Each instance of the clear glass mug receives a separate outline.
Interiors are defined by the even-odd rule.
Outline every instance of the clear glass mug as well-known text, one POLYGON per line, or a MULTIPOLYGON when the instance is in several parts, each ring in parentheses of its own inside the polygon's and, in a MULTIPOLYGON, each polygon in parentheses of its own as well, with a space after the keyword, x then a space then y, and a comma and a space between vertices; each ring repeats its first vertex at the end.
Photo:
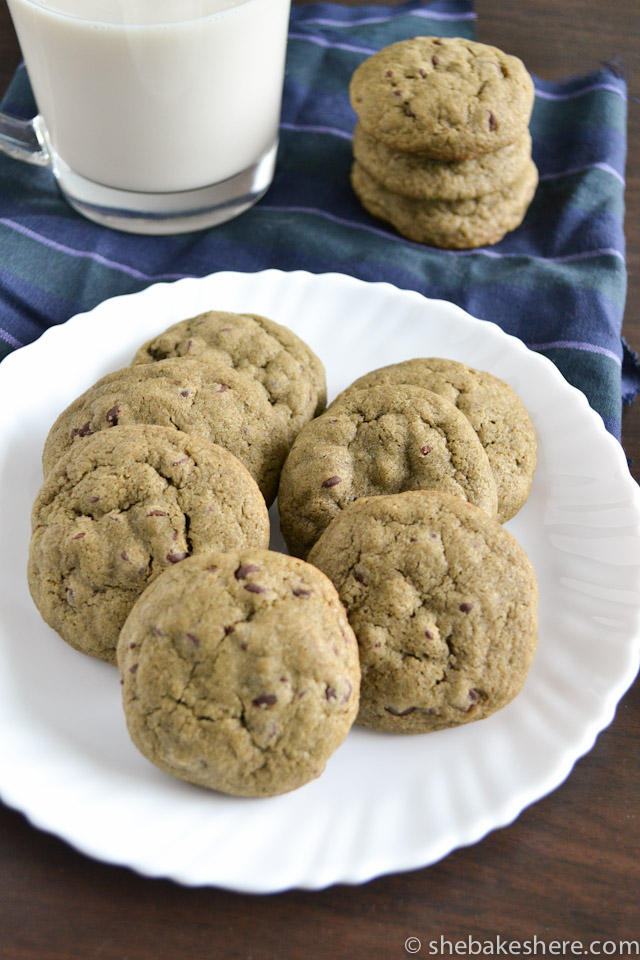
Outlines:
POLYGON ((28 162, 51 165, 63 195, 74 208, 94 222, 129 232, 149 234, 177 233, 213 226, 235 217, 254 204, 267 190, 273 178, 277 149, 290 0, 7 0, 32 86, 39 114, 27 123, 0 113, 0 150, 28 162))

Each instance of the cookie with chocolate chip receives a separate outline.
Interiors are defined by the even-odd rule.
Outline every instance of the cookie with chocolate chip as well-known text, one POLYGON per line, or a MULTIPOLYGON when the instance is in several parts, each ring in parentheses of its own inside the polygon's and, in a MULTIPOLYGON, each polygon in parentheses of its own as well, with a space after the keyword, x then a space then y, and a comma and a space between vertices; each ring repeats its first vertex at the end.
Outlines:
POLYGON ((31 594, 44 620, 70 645, 87 654, 112 663, 120 629, 136 599, 163 569, 175 566, 189 556, 213 547, 268 546, 270 521, 264 499, 248 471, 232 454, 208 441, 168 427, 137 424, 99 431, 71 447, 48 473, 33 506, 28 578, 31 594))
POLYGON ((388 191, 420 200, 456 201, 470 199, 503 190, 505 186, 514 182, 523 172, 531 158, 531 137, 528 130, 514 142, 494 151, 457 162, 444 162, 430 159, 414 154, 394 150, 370 135, 357 123, 353 139, 353 156, 370 175, 388 191))
POLYGON ((507 530, 481 510, 459 498, 437 491, 412 491, 389 496, 362 499, 346 508, 326 529, 309 554, 309 560, 334 582, 358 640, 362 675, 358 723, 376 730, 401 733, 422 733, 481 720, 507 705, 521 690, 532 664, 537 644, 537 612, 538 592, 535 572, 524 550, 507 530))
POLYGON ((163 573, 141 596, 125 623, 118 645, 118 663, 123 681, 123 704, 130 735, 135 745, 150 761, 168 773, 204 787, 239 796, 271 796, 296 789, 321 774, 329 757, 343 742, 358 712, 360 673, 357 644, 334 586, 323 573, 303 561, 267 550, 246 548, 198 555, 163 573))
POLYGON ((322 362, 305 342, 287 327, 261 315, 219 311, 210 311, 176 323, 140 347, 133 358, 133 364, 156 362, 165 359, 183 356, 230 366, 236 371, 251 378, 261 385, 276 417, 288 428, 292 441, 301 426, 324 409, 326 401, 326 376, 322 362))
POLYGON ((441 358, 415 358, 372 371, 359 378, 339 396, 338 400, 354 391, 384 384, 411 385, 430 390, 452 402, 468 419, 485 449, 496 480, 498 496, 498 518, 502 523, 513 517, 528 499, 537 462, 537 438, 534 426, 524 405, 513 389, 503 380, 485 371, 477 370, 457 361, 441 358))
POLYGON ((354 72, 350 85, 351 103, 365 131, 394 150, 420 154, 433 160, 458 161, 493 151, 512 143, 525 134, 531 114, 534 100, 533 82, 522 61, 494 47, 462 38, 444 38, 421 36, 391 44, 365 60, 354 72))
POLYGON ((364 208, 372 215, 390 224, 403 236, 415 242, 446 249, 470 249, 497 243, 509 232, 520 226, 532 201, 538 182, 538 171, 530 158, 523 171, 515 181, 499 190, 476 197, 451 201, 436 199, 417 199, 392 192, 372 177, 356 160, 352 166, 351 181, 355 193, 364 208))
POLYGON ((331 405, 330 409, 303 428, 293 445, 282 472, 278 501, 282 533, 291 553, 304 558, 321 533, 342 509, 360 497, 393 493, 414 489, 435 488, 445 490, 473 503, 495 518, 497 510, 497 492, 495 479, 484 448, 466 417, 448 400, 432 392, 415 386, 385 384, 369 389, 353 391, 331 405))
POLYGON ((46 474, 66 450, 96 432, 126 424, 147 423, 172 427, 208 440, 226 448, 244 464, 256 481, 268 504, 274 500, 280 471, 291 442, 289 427, 275 412, 260 383, 239 373, 226 363, 179 357, 148 364, 125 367, 102 378, 68 406, 55 421, 46 440, 43 455, 43 467, 46 474))

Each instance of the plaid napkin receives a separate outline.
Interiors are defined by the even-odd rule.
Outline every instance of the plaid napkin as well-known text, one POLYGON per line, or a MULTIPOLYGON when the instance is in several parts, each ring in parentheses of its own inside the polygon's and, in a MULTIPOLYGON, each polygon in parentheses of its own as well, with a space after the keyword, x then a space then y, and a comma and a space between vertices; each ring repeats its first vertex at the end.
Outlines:
MULTIPOLYGON (((628 403, 640 389, 640 373, 620 337, 626 289, 625 246, 623 228, 626 137, 626 85, 611 67, 553 84, 535 77, 536 97, 532 120, 533 154, 540 173, 540 186, 523 225, 495 246, 464 252, 446 252, 407 241, 362 209, 350 189, 351 137, 355 122, 346 91, 353 71, 368 55, 393 42, 421 34, 473 38, 475 15, 471 0, 413 0, 399 7, 346 7, 324 3, 292 8, 277 172, 273 185, 261 202, 236 220, 210 230, 171 237, 143 237, 108 231, 81 218, 61 199, 50 171, 0 156, 0 357, 38 337, 45 329, 112 296, 139 290, 152 283, 224 270, 255 271, 267 268, 347 273, 365 280, 383 280, 458 304, 474 316, 494 322, 555 362, 567 379, 583 391, 615 437, 619 437, 622 398, 628 403)), ((3 109, 26 118, 35 112, 24 68, 20 67, 4 100, 3 109)))

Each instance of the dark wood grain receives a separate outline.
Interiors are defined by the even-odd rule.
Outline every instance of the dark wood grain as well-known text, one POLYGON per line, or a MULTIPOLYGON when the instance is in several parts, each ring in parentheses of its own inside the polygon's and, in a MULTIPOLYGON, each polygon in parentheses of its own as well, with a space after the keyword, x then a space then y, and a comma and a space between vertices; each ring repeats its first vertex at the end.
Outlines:
MULTIPOLYGON (((640 686, 637 682, 619 705, 615 719, 560 788, 525 811, 511 826, 498 830, 473 847, 461 849, 428 869, 376 879, 359 887, 337 886, 321 892, 290 892, 261 898, 210 889, 187 889, 171 882, 146 879, 128 870, 95 862, 28 824, 21 814, 0 806, 0 959, 5 960, 188 960, 310 960, 366 960, 407 957, 403 942, 411 935, 423 940, 420 956, 429 956, 428 941, 441 937, 496 941, 497 936, 519 940, 614 940, 640 937, 638 906, 640 899, 640 686)), ((590 71, 613 57, 626 64, 632 96, 640 97, 640 5, 637 0, 530 0, 517 3, 477 0, 478 38, 521 56, 531 71, 548 79, 590 71)), ((627 222, 629 289, 624 334, 634 349, 640 349, 640 103, 629 102, 629 153, 627 171, 627 222)), ((0 87, 5 88, 20 56, 6 8, 0 1, 0 87)), ((640 479, 640 406, 638 402, 624 412, 623 441, 635 479, 640 479)))

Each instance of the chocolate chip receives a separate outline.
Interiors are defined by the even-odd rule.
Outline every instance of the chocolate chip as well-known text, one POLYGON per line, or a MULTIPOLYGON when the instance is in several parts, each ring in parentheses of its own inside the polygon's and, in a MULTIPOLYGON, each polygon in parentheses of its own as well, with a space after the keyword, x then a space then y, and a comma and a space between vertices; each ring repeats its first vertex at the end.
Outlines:
POLYGON ((427 629, 426 631, 425 629, 425 635, 428 639, 432 639, 435 637, 434 636, 433 632, 427 629))
POLYGON ((235 632, 235 626, 231 625, 229 625, 224 627, 224 631, 225 635, 228 635, 234 632, 235 632))
POLYGON ((182 458, 175 461, 173 461, 172 466, 175 466, 180 465, 188 461, 190 457, 186 456, 182 458))
POLYGON ((81 532, 70 538, 72 540, 78 540, 85 537, 86 534, 83 532, 81 532))
POLYGON ((234 575, 237 580, 244 579, 246 578, 248 574, 260 571, 260 567, 254 564, 244 564, 236 569, 234 575))
POLYGON ((188 552, 181 552, 171 550, 166 556, 166 560, 172 564, 177 563, 183 560, 188 556, 188 552))
POLYGON ((460 611, 466 614, 471 612, 473 608, 473 603, 469 602, 464 602, 459 605, 460 611))
POLYGON ((95 503, 99 501, 100 499, 101 498, 97 496, 93 496, 89 498, 89 503, 95 503))
POLYGON ((365 583, 365 579, 364 576, 362 572, 356 569, 353 570, 353 575, 356 580, 361 583, 365 583))
POLYGON ((219 331, 219 333, 228 332, 230 332, 231 328, 229 327, 225 327, 227 328, 221 328, 219 331))
POLYGON ((469 699, 472 705, 478 702, 479 698, 478 691, 474 689, 470 689, 468 693, 469 699))
POLYGON ((312 591, 308 589, 297 587, 298 588, 293 588, 292 592, 294 596, 301 597, 309 597, 312 595, 312 591))
POLYGON ((272 694, 262 694, 252 700, 252 706, 260 708, 267 708, 271 707, 276 704, 277 700, 276 696, 272 694))
POLYGON ((388 77, 392 77, 393 75, 392 71, 388 69, 385 73, 385 76, 388 77))
POLYGON ((386 706, 384 709, 392 715, 398 717, 402 717, 407 715, 413 712, 416 708, 412 706, 401 711, 399 711, 392 707, 386 706))
POLYGON ((436 45, 442 45, 442 40, 438 38, 435 38, 432 42, 436 45))
POLYGON ((433 66, 435 67, 438 65, 439 61, 439 59, 437 55, 433 55, 431 59, 433 66))
POLYGON ((200 640, 195 634, 187 632, 186 635, 189 640, 193 643, 195 647, 199 647, 200 645, 200 640))
POLYGON ((342 478, 338 476, 333 476, 324 480, 321 485, 324 488, 330 488, 335 486, 342 482, 342 478))
POLYGON ((68 588, 66 592, 66 600, 69 605, 71 606, 74 595, 73 589, 72 588, 68 588))
POLYGON ((416 115, 408 104, 404 104, 403 108, 404 110, 405 115, 414 119, 416 115))
POLYGON ((432 450, 433 449, 430 445, 426 444, 421 447, 420 451, 421 455, 425 456, 429 454, 432 450))
POLYGON ((120 409, 118 405, 114 405, 106 414, 106 419, 110 426, 114 426, 118 425, 118 416, 120 409))
POLYGON ((188 397, 190 395, 190 391, 186 389, 184 389, 180 391, 180 396, 184 398, 188 397))
POLYGON ((334 688, 330 686, 327 686, 325 692, 325 697, 327 700, 332 699, 337 699, 337 694, 334 688))
POLYGON ((487 110, 489 118, 488 122, 489 130, 493 131, 497 129, 497 122, 496 118, 494 114, 491 110, 487 110))
POLYGON ((79 428, 73 427, 70 432, 70 438, 73 439, 76 437, 83 437, 88 435, 92 433, 90 422, 87 422, 79 428))
POLYGON ((137 672, 139 665, 138 663, 134 663, 129 669, 130 674, 134 674, 137 672))
POLYGON ((136 648, 136 644, 137 643, 133 642, 129 644, 129 649, 134 649, 136 648))
POLYGON ((158 516, 169 516, 167 515, 169 514, 164 511, 157 509, 153 509, 155 510, 152 510, 146 514, 147 517, 158 516))
POLYGON ((393 93, 393 95, 398 97, 402 96, 402 94, 400 90, 394 90, 393 93))
POLYGON ((230 388, 228 385, 222 384, 219 388, 217 392, 225 392, 229 390, 230 388))
POLYGON ((218 569, 219 568, 215 565, 211 565, 206 568, 206 572, 216 572, 218 569))
POLYGON ((258 594, 267 593, 266 588, 254 582, 251 582, 245 585, 245 589, 246 591, 258 594))
POLYGON ((126 551, 122 551, 120 555, 123 560, 127 562, 130 560, 129 556, 126 551))

